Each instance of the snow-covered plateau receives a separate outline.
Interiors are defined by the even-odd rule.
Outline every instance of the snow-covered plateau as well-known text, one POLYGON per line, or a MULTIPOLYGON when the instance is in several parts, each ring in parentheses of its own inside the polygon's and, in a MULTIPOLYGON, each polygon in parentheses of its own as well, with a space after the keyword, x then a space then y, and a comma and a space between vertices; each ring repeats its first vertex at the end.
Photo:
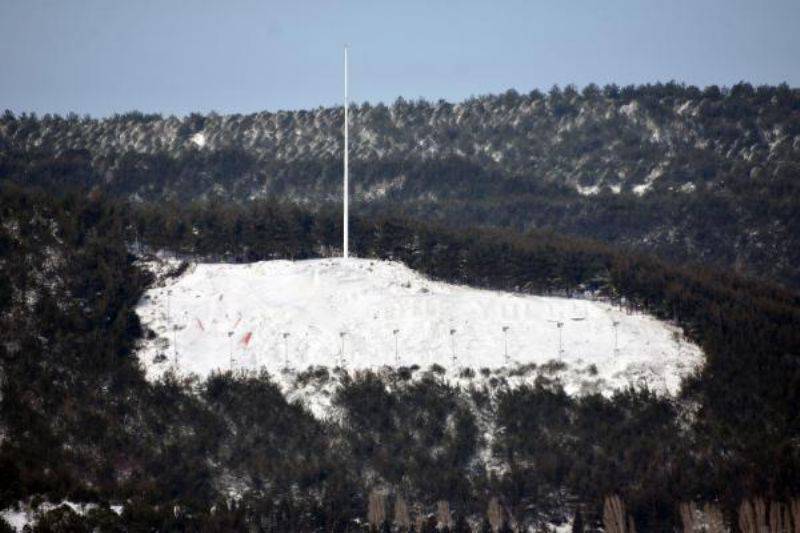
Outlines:
MULTIPOLYGON (((682 379, 704 362, 701 349, 683 338, 678 328, 645 314, 627 312, 607 302, 587 299, 537 296, 478 289, 433 281, 397 262, 351 258, 295 261, 278 260, 246 264, 193 263, 178 276, 163 276, 143 297, 137 309, 144 326, 157 334, 144 342, 138 352, 149 379, 158 379, 167 371, 204 378, 216 370, 266 370, 284 385, 310 366, 346 371, 419 366, 421 373, 435 364, 443 368, 446 378, 455 381, 492 376, 504 377, 511 385, 543 375, 561 382, 568 393, 609 392, 629 385, 646 386, 659 392, 676 393, 682 379)), ((178 262, 161 261, 148 264, 158 273, 174 269, 178 262)))

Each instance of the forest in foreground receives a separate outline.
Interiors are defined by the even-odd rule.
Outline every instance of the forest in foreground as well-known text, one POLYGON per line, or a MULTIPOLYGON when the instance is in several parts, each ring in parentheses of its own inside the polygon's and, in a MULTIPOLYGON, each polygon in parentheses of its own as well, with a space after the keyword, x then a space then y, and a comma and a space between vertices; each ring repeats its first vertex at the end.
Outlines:
POLYGON ((356 218, 350 226, 357 256, 398 260, 435 279, 487 288, 571 297, 591 289, 611 301, 672 321, 706 352, 706 365, 687 381, 675 398, 639 389, 622 390, 612 396, 567 396, 556 381, 540 379, 515 389, 498 380, 482 387, 460 388, 448 384, 435 369, 403 368, 349 374, 339 369, 310 370, 305 379, 336 380, 335 419, 317 420, 301 402, 288 402, 269 375, 222 373, 203 381, 169 378, 153 383, 145 380, 135 346, 147 333, 139 322, 134 306, 153 279, 137 260, 147 250, 166 250, 195 259, 237 262, 280 258, 301 259, 336 254, 341 240, 340 212, 262 200, 244 204, 219 200, 181 204, 130 203, 93 189, 54 196, 42 190, 5 185, 0 190, 0 388, 0 509, 26 502, 73 500, 99 504, 83 518, 63 507, 45 514, 39 531, 99 530, 296 530, 355 531, 373 528, 403 529, 405 520, 418 531, 444 526, 453 531, 556 524, 574 519, 574 529, 591 531, 610 521, 633 522, 638 531, 673 531, 684 525, 690 503, 706 511, 708 524, 719 518, 745 532, 748 522, 791 520, 791 504, 800 492, 800 295, 788 289, 711 268, 674 266, 652 256, 622 252, 602 243, 536 231, 440 227, 403 217, 356 218), (124 504, 121 516, 109 510, 112 504, 124 504))

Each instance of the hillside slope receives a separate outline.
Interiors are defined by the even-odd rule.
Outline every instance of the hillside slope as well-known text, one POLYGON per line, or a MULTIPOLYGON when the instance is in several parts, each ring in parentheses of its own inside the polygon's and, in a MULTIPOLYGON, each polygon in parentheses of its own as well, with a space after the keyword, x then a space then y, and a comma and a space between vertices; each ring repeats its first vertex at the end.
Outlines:
MULTIPOLYGON (((800 287, 800 147, 800 92, 785 86, 755 88, 744 82, 728 89, 687 87, 675 84, 624 87, 555 88, 546 95, 537 91, 484 96, 458 103, 397 100, 393 105, 354 105, 351 111, 351 153, 354 211, 364 215, 400 211, 457 226, 501 226, 522 230, 545 228, 656 253, 675 262, 701 262, 800 287)), ((241 202, 264 197, 289 199, 311 206, 340 201, 342 107, 239 115, 197 114, 182 118, 132 113, 103 119, 5 114, 0 120, 0 179, 59 190, 72 186, 97 187, 115 195, 140 201, 228 199, 241 202)))
MULTIPOLYGON (((725 186, 724 173, 740 162, 758 178, 773 161, 793 161, 800 152, 800 93, 785 86, 756 88, 744 83, 722 90, 715 86, 702 90, 673 83, 624 88, 587 86, 581 93, 571 86, 563 90, 555 87, 546 95, 535 90, 526 95, 512 91, 499 95, 487 95, 458 103, 397 100, 393 105, 353 104, 351 116, 352 135, 351 154, 354 161, 443 160, 454 157, 495 172, 533 177, 540 181, 565 185, 587 196, 605 189, 615 192, 628 190, 641 195, 651 189, 688 191, 725 186)), ((108 181, 126 180, 121 153, 183 155, 197 150, 204 152, 241 151, 261 161, 318 162, 341 158, 343 109, 339 107, 294 111, 263 112, 246 115, 195 114, 182 118, 134 113, 103 119, 19 116, 8 113, 0 120, 0 136, 6 149, 62 154, 72 150, 89 150, 92 161, 109 170, 108 181)), ((310 175, 301 183, 285 183, 268 172, 253 184, 250 193, 269 192, 283 185, 294 189, 300 197, 320 199, 320 191, 304 187, 332 185, 325 175, 310 175)), ((357 188, 364 198, 380 196, 388 191, 364 174, 357 188)), ((401 178, 409 169, 397 169, 394 178, 401 178)), ((245 176, 232 176, 235 183, 245 176)), ((166 184, 176 194, 182 193, 166 184)))
MULTIPOLYGON (((0 186, 0 430, 0 509, 26 509, 37 501, 97 503, 99 514, 70 518, 68 508, 47 512, 48 524, 76 523, 75 530, 240 530, 266 523, 281 531, 340 530, 364 522, 370 491, 380 485, 426 515, 448 500, 459 516, 479 521, 495 495, 524 527, 539 529, 544 523, 560 523, 577 508, 593 523, 601 518, 603 497, 620 492, 640 531, 679 528, 678 505, 689 497, 721 503, 730 524, 742 499, 758 495, 785 501, 800 493, 798 456, 800 369, 800 302, 794 293, 712 270, 676 269, 654 259, 614 251, 596 244, 533 233, 523 236, 497 230, 462 233, 405 221, 353 219, 353 252, 376 263, 341 273, 336 261, 320 260, 340 243, 339 216, 266 203, 194 210, 150 205, 143 211, 99 195, 55 195, 0 186), (266 373, 222 372, 204 379, 146 379, 139 350, 150 334, 139 318, 144 304, 163 309, 164 300, 142 302, 165 282, 187 311, 176 334, 200 337, 188 312, 196 309, 213 316, 205 331, 228 334, 218 310, 240 294, 249 311, 265 311, 261 283, 268 266, 291 273, 285 286, 273 275, 270 307, 290 308, 282 293, 316 284, 326 290, 309 299, 332 311, 319 317, 293 310, 295 321, 325 321, 337 340, 339 309, 361 314, 363 326, 385 342, 387 327, 373 327, 366 297, 352 302, 321 297, 353 288, 341 279, 369 280, 370 270, 404 275, 374 276, 375 284, 356 284, 366 296, 399 280, 396 297, 442 299, 487 296, 480 314, 493 319, 505 300, 550 302, 549 296, 599 294, 632 313, 621 318, 639 327, 645 311, 675 324, 704 350, 704 364, 674 398, 635 388, 610 394, 566 394, 577 362, 562 370, 548 360, 534 368, 516 364, 456 380, 433 368, 344 371, 318 367, 266 373), (158 248, 178 256, 252 262, 267 259, 317 258, 310 262, 202 266, 177 279, 155 280, 131 252, 158 248), (176 288, 207 270, 230 270, 245 282, 227 291, 182 292, 176 288), (380 258, 400 261, 448 285, 446 290, 380 258), (329 406, 336 417, 320 420, 329 406)), ((565 319, 585 301, 563 298, 565 319)), ((187 368, 194 352, 178 345, 179 362, 187 368)), ((498 336, 486 344, 497 358, 498 336)), ((498 335, 499 320, 486 334, 498 335)), ((446 304, 431 309, 446 315, 446 304)), ((607 313, 598 322, 608 328, 607 313)))

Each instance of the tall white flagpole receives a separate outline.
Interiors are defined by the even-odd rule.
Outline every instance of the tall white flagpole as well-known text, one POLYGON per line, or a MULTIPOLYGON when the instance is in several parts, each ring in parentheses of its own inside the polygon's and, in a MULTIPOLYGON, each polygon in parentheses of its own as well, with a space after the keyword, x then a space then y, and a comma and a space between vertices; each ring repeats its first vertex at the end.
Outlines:
POLYGON ((343 257, 348 259, 349 253, 349 249, 348 204, 348 159, 349 155, 348 144, 348 57, 348 47, 345 45, 344 54, 344 167, 343 190, 343 257))

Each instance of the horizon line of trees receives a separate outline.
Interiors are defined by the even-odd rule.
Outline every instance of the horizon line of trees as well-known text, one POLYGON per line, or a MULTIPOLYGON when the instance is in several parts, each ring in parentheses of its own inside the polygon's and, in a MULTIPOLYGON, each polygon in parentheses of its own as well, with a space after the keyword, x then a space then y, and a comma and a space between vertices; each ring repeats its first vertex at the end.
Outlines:
MULTIPOLYGON (((454 102, 442 99, 410 98, 399 96, 390 104, 380 101, 373 103, 367 101, 350 103, 351 108, 428 106, 434 103, 452 105, 497 98, 504 102, 515 102, 522 98, 533 100, 564 97, 569 98, 581 97, 589 101, 600 97, 629 102, 643 95, 655 99, 680 97, 693 99, 706 98, 712 99, 727 98, 756 98, 765 103, 773 98, 800 98, 800 87, 790 86, 786 81, 776 84, 753 84, 744 80, 731 85, 710 84, 702 87, 689 83, 671 80, 666 82, 621 85, 614 83, 599 85, 593 82, 580 86, 572 83, 554 84, 548 89, 534 88, 527 92, 519 92, 515 87, 502 92, 473 95, 454 102)), ((263 113, 295 113, 303 111, 296 109, 283 109, 272 111, 222 113, 212 110, 205 112, 193 112, 183 115, 167 114, 135 110, 115 112, 105 116, 94 117, 88 114, 71 111, 61 114, 54 112, 16 111, 6 108, 0 116, 0 122, 36 120, 74 123, 102 120, 144 122, 150 122, 167 118, 179 118, 194 124, 194 129, 201 129, 204 117, 235 116, 263 113)), ((321 109, 325 106, 314 106, 308 109, 321 109)))

